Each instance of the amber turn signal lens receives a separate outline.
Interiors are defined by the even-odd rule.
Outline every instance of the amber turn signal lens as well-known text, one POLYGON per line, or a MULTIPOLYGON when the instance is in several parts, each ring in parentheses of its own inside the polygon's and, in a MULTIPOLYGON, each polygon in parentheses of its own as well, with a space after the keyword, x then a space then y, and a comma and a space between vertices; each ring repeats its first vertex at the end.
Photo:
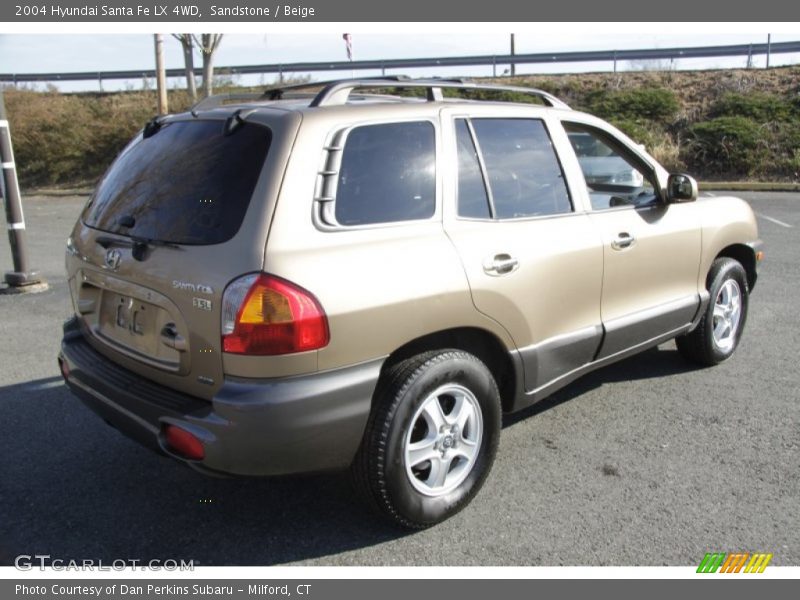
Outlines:
POLYGON ((277 355, 315 350, 326 346, 329 341, 328 319, 319 303, 311 293, 290 282, 271 275, 261 274, 256 277, 248 276, 229 285, 230 294, 225 292, 223 313, 237 316, 229 323, 223 322, 222 351, 230 353, 254 355, 277 355), (240 288, 239 281, 250 286, 246 293, 240 288))

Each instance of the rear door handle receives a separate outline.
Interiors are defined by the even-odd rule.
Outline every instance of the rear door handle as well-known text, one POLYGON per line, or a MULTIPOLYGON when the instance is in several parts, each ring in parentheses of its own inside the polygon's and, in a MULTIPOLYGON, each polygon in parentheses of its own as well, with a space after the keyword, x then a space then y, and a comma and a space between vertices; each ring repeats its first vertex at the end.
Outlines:
POLYGON ((517 258, 505 253, 500 253, 488 258, 484 261, 483 268, 488 275, 497 276, 510 273, 516 270, 519 266, 519 262, 517 258))
POLYGON ((621 232, 611 243, 611 247, 615 250, 623 250, 632 247, 635 243, 635 237, 630 234, 626 232, 621 232))

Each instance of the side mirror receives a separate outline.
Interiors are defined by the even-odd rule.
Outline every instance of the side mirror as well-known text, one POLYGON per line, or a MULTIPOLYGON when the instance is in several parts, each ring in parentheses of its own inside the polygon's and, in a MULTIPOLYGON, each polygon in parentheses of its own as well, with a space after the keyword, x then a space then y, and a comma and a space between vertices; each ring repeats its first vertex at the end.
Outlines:
POLYGON ((696 200, 698 196, 698 186, 696 180, 692 177, 686 174, 670 174, 667 183, 667 202, 672 203, 692 202, 696 200))

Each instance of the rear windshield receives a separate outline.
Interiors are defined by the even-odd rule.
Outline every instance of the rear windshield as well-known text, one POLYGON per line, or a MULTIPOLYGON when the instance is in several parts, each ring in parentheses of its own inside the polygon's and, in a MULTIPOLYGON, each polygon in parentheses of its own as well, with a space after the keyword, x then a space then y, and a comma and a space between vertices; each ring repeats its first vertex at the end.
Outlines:
POLYGON ((226 136, 224 132, 224 122, 193 120, 165 124, 152 136, 135 140, 116 160, 99 184, 92 199, 84 211, 83 220, 86 225, 100 230, 170 243, 202 245, 222 243, 233 237, 242 223, 271 142, 271 134, 268 128, 248 122, 226 136))

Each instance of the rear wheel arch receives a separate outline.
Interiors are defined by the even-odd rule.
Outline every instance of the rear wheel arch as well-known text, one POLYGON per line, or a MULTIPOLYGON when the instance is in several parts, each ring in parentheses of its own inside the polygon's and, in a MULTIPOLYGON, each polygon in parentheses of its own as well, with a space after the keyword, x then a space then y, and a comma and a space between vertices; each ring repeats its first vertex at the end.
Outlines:
POLYGON ((503 412, 511 412, 518 391, 517 373, 509 350, 497 336, 487 330, 471 327, 464 327, 439 331, 411 340, 391 353, 384 363, 381 370, 381 379, 385 376, 393 366, 402 361, 426 352, 447 349, 458 349, 473 355, 486 365, 494 378, 500 393, 503 412))
POLYGON ((358 495, 377 512, 405 529, 423 529, 450 517, 466 506, 479 491, 490 471, 497 450, 502 421, 501 401, 494 376, 480 359, 459 349, 445 348, 414 355, 393 364, 378 385, 376 400, 360 447, 350 467, 351 480, 358 495))

